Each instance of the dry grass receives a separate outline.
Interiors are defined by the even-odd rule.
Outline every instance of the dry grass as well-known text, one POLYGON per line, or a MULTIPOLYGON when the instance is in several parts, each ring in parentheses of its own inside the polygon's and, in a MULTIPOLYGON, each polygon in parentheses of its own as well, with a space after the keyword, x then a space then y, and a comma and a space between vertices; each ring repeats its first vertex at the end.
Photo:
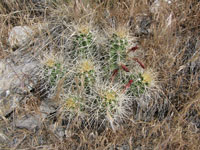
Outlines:
MULTIPOLYGON (((135 115, 139 112, 134 112, 129 121, 127 121, 115 132, 108 127, 102 128, 96 130, 86 123, 81 122, 78 118, 72 121, 67 131, 69 136, 61 139, 49 128, 48 124, 53 122, 57 126, 62 126, 62 122, 59 118, 61 114, 58 113, 51 117, 44 120, 39 130, 34 132, 13 128, 10 119, 4 118, 0 121, 0 131, 6 130, 8 142, 1 145, 2 149, 95 149, 99 150, 104 149, 118 149, 124 145, 124 149, 178 149, 182 150, 191 149, 195 150, 200 149, 200 138, 199 133, 200 125, 200 66, 200 2, 197 0, 186 0, 176 1, 169 5, 163 1, 159 9, 155 14, 150 11, 153 0, 145 0, 141 1, 137 0, 98 0, 94 1, 90 0, 80 1, 61 0, 56 3, 44 5, 44 7, 38 6, 28 1, 18 0, 14 2, 4 0, 0 2, 0 54, 1 58, 5 58, 12 54, 12 50, 7 41, 8 37, 8 33, 12 27, 19 25, 34 25, 37 23, 48 23, 53 26, 62 35, 69 33, 72 28, 73 24, 89 22, 103 34, 110 28, 117 28, 123 25, 129 25, 130 31, 130 35, 136 38, 142 54, 141 58, 146 66, 155 70, 158 74, 158 79, 161 92, 162 90, 161 102, 166 104, 166 108, 162 105, 160 111, 155 112, 151 119, 147 121, 143 120, 134 120, 135 115), (139 34, 135 31, 141 17, 150 19, 149 30, 147 34, 139 34), (20 139, 12 148, 10 144, 16 137, 20 139), (42 139, 43 143, 38 143, 40 137, 42 139), (168 24, 170 20, 172 24, 168 24)), ((40 34, 51 43, 43 49, 46 50, 52 46, 54 51, 58 52, 62 50, 60 46, 65 39, 60 36, 56 42, 56 35, 51 34, 49 29, 47 35, 40 34)), ((15 111, 12 117, 15 120, 15 116, 24 114, 37 113, 37 106, 41 103, 32 104, 31 99, 23 106, 15 111)), ((58 98, 60 93, 59 86, 57 96, 58 98)), ((42 101, 41 97, 37 97, 38 101, 42 101)), ((133 109, 138 106, 132 105, 133 109)), ((58 85, 63 84, 61 80, 58 85)), ((59 105, 55 101, 55 105, 59 105)), ((70 35, 65 36, 70 37, 70 35)))

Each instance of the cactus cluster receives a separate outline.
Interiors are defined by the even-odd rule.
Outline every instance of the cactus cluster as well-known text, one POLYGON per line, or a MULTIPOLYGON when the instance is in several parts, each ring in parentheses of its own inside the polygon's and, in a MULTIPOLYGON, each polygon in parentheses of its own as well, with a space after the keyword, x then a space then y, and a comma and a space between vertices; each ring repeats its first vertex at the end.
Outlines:
MULTIPOLYGON (((62 86, 62 91, 60 95, 60 99, 62 106, 63 113, 67 115, 80 117, 85 120, 91 120, 94 122, 108 122, 114 131, 117 125, 123 120, 129 117, 131 110, 132 101, 144 95, 145 93, 152 83, 154 79, 150 71, 146 71, 144 64, 136 57, 130 58, 129 53, 138 50, 137 46, 131 46, 131 44, 125 35, 125 34, 114 33, 107 39, 105 43, 101 43, 101 48, 98 48, 95 36, 87 27, 83 28, 79 29, 73 37, 72 44, 73 45, 71 50, 73 55, 72 59, 74 64, 66 65, 68 60, 62 62, 57 59, 53 58, 46 60, 45 64, 42 69, 44 70, 41 74, 47 82, 49 88, 55 89, 59 86, 62 86), (141 67, 141 71, 135 72, 135 70, 130 67, 131 62, 141 67), (68 73, 70 74, 63 81, 62 85, 57 83, 68 73), (103 49, 106 56, 95 55, 103 49), (100 62, 104 61, 104 63, 100 62)), ((57 92, 54 89, 53 92, 57 92)))

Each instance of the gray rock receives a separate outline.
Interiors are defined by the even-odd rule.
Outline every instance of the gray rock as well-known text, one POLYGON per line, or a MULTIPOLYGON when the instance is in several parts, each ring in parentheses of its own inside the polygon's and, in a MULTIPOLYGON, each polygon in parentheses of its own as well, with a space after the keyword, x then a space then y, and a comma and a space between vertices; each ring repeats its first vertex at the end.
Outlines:
MULTIPOLYGON (((162 1, 160 0, 155 0, 150 9, 151 13, 158 13, 160 8, 161 8, 162 5, 161 4, 162 1)), ((170 5, 170 3, 171 5, 173 1, 171 0, 165 0, 162 2, 164 2, 170 5)))
POLYGON ((38 63, 38 62, 31 60, 30 55, 29 57, 27 56, 22 59, 21 60, 19 55, 6 59, 0 60, 0 109, 1 115, 5 116, 4 117, 10 113, 17 107, 19 103, 32 88, 35 81, 32 79, 33 75, 36 70, 38 63))
POLYGON ((10 90, 4 90, 6 91, 2 91, 1 90, 0 95, 1 98, 5 97, 5 98, 9 96, 10 94, 10 90))
POLYGON ((57 128, 55 133, 61 138, 62 138, 66 135, 65 134, 64 128, 60 127, 61 128, 57 128))
POLYGON ((130 150, 128 145, 124 145, 118 148, 120 150, 130 150))
POLYGON ((14 87, 18 87, 18 88, 22 87, 22 89, 25 85, 27 78, 31 76, 31 74, 33 74, 37 67, 38 63, 35 61, 29 62, 25 61, 20 63, 21 62, 16 63, 12 63, 11 59, 7 60, 1 60, 0 63, 0 91, 2 91, 7 90, 11 88, 11 86, 14 87))
POLYGON ((10 95, 12 94, 5 96, 7 95, 3 94, 2 93, 6 93, 8 91, 6 91, 2 92, 0 95, 1 95, 0 98, 0 111, 1 115, 5 117, 11 113, 17 106, 18 108, 19 102, 24 98, 20 95, 18 94, 14 94, 10 95))
POLYGON ((137 16, 136 21, 136 34, 141 35, 146 35, 150 33, 151 31, 150 30, 150 26, 152 21, 151 17, 146 15, 147 14, 142 14, 144 15, 137 16))
POLYGON ((50 130, 52 130, 55 135, 61 140, 64 138, 65 134, 66 133, 64 128, 62 126, 58 126, 57 124, 52 125, 54 124, 50 125, 50 130))
POLYGON ((15 27, 10 31, 8 41, 11 47, 17 47, 21 46, 25 44, 30 40, 34 33, 34 32, 30 27, 26 26, 17 26, 15 27))
POLYGON ((0 133, 0 144, 1 146, 4 142, 5 145, 6 141, 7 143, 9 139, 5 134, 1 133, 0 133))
MULTIPOLYGON (((24 129, 22 128, 32 131, 36 130, 35 129, 40 127, 42 122, 47 116, 48 115, 51 113, 55 112, 55 109, 52 107, 43 102, 42 102, 39 108, 40 110, 40 114, 32 115, 26 115, 15 121, 15 126, 18 128, 24 129)), ((58 135, 62 135, 61 131, 59 129, 58 131, 58 135)))
POLYGON ((55 112, 55 108, 54 108, 50 106, 46 103, 42 101, 41 105, 40 106, 40 111, 42 114, 42 118, 46 118, 47 116, 48 115, 55 112))
POLYGON ((18 119, 15 121, 15 125, 17 128, 31 130, 29 131, 34 131, 35 129, 40 127, 41 125, 41 120, 39 115, 27 115, 25 116, 21 117, 23 118, 18 119))

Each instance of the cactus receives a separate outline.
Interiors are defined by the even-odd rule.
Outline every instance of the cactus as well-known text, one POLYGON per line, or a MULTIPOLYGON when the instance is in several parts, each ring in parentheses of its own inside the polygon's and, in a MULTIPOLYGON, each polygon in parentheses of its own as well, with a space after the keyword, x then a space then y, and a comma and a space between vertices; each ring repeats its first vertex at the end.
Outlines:
POLYGON ((90 54, 96 53, 95 52, 96 46, 94 42, 95 40, 93 36, 92 31, 90 31, 89 27, 85 25, 83 25, 79 27, 78 26, 77 33, 74 35, 73 42, 74 47, 73 48, 75 57, 82 57, 80 58, 86 59, 89 53, 90 54))
POLYGON ((81 117, 84 121, 91 120, 94 122, 104 122, 110 124, 113 130, 116 130, 121 121, 128 118, 131 105, 133 100, 138 99, 146 94, 148 88, 154 87, 154 75, 152 72, 145 68, 144 64, 136 57, 132 58, 128 58, 128 54, 131 52, 135 52, 138 48, 136 45, 129 49, 130 44, 124 32, 119 32, 113 33, 111 37, 108 39, 108 43, 104 43, 106 49, 106 44, 108 44, 107 51, 108 56, 102 61, 105 61, 106 67, 102 65, 100 55, 94 55, 94 51, 99 54, 92 32, 85 26, 78 29, 72 41, 75 48, 71 49, 73 56, 71 62, 76 64, 68 64, 68 70, 63 59, 54 56, 50 56, 44 61, 43 72, 43 76, 53 90, 58 86, 58 81, 62 79, 67 72, 72 69, 71 74, 62 83, 63 92, 60 96, 62 103, 62 108, 64 116, 71 116, 71 120, 75 117, 81 117), (141 70, 140 71, 136 71, 130 67, 131 63, 140 66, 141 70))
POLYGON ((39 75, 40 80, 45 81, 43 89, 47 88, 46 89, 46 93, 48 90, 48 95, 51 97, 54 93, 55 95, 55 90, 57 86, 60 79, 64 76, 67 71, 67 66, 66 68, 65 62, 64 64, 61 56, 57 56, 51 53, 49 54, 45 53, 43 57, 40 58, 40 62, 42 63, 40 71, 38 77, 39 75))
POLYGON ((49 83, 51 87, 56 86, 56 82, 61 79, 64 75, 66 71, 66 69, 62 68, 62 67, 61 63, 57 62, 54 62, 54 65, 52 62, 48 62, 51 64, 47 66, 44 66, 44 71, 45 69, 44 73, 45 79, 48 80, 49 83))
POLYGON ((118 68, 120 64, 125 62, 126 56, 126 50, 128 43, 129 42, 125 39, 119 37, 115 34, 114 33, 109 41, 109 59, 108 61, 109 65, 109 69, 113 71, 114 70, 118 68))

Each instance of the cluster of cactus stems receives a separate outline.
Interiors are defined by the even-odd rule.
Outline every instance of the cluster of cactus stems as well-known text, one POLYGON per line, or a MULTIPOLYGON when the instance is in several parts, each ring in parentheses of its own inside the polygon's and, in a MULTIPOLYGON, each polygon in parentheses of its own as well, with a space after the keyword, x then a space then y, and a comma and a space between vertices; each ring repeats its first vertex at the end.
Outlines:
MULTIPOLYGON (((109 122, 113 129, 115 129, 114 125, 118 120, 123 119, 128 116, 128 110, 131 104, 130 100, 127 95, 137 97, 145 93, 145 86, 148 86, 148 79, 140 73, 132 73, 127 64, 130 59, 127 59, 129 52, 134 52, 138 49, 137 45, 129 49, 128 48, 129 44, 127 38, 122 38, 114 33, 108 41, 108 57, 105 61, 109 64, 105 67, 104 66, 100 67, 105 69, 97 69, 98 63, 95 63, 95 59, 92 55, 91 51, 97 51, 95 41, 91 31, 85 31, 79 32, 73 37, 75 37, 73 42, 74 46, 73 50, 75 59, 76 57, 75 71, 72 76, 68 81, 67 86, 62 86, 67 88, 66 93, 62 101, 65 103, 63 106, 68 112, 79 115, 84 116, 93 117, 93 120, 99 120, 103 119, 109 122), (104 76, 99 79, 98 77, 100 72, 103 72, 104 76), (120 77, 117 75, 120 74, 120 77), (122 82, 119 80, 123 80, 122 82), (100 84, 101 86, 97 86, 100 84)), ((65 66, 61 63, 54 60, 48 60, 45 65, 43 74, 48 81, 51 87, 55 87, 60 79, 67 73, 67 66, 65 66)), ((134 62, 138 63, 141 68, 145 69, 144 64, 137 58, 131 58, 134 62)))
POLYGON ((57 81, 63 77, 66 72, 66 69, 62 68, 62 67, 61 63, 57 62, 53 62, 53 60, 48 60, 47 64, 48 63, 45 67, 44 65, 44 71, 45 69, 44 74, 45 78, 48 78, 49 80, 50 87, 51 86, 56 86, 56 81, 57 81))
MULTIPOLYGON (((110 41, 111 49, 110 47, 109 54, 109 64, 111 71, 112 69, 111 81, 114 82, 114 80, 118 74, 120 72, 118 71, 130 72, 130 69, 126 66, 127 58, 128 53, 133 52, 134 52, 139 48, 136 46, 134 46, 127 51, 126 51, 128 43, 129 42, 125 39, 119 37, 115 34, 113 34, 112 38, 110 41)), ((123 91, 124 93, 127 89, 131 88, 131 91, 136 91, 132 94, 134 94, 134 96, 139 96, 139 94, 143 94, 145 89, 145 87, 144 86, 148 84, 147 82, 145 83, 143 82, 143 78, 141 74, 140 74, 136 77, 135 75, 131 74, 127 77, 126 75, 125 78, 128 79, 129 79, 124 87, 123 91), (138 91, 139 88, 139 93, 138 91)), ((145 69, 145 67, 143 63, 137 58, 136 57, 131 59, 133 60, 139 64, 142 69, 145 69)))
POLYGON ((92 53, 95 48, 95 46, 93 36, 91 32, 89 31, 86 30, 88 29, 84 29, 83 31, 77 33, 74 37, 74 42, 73 40, 74 48, 73 47, 74 51, 77 54, 74 54, 75 57, 80 56, 78 57, 87 58, 89 52, 92 53))

